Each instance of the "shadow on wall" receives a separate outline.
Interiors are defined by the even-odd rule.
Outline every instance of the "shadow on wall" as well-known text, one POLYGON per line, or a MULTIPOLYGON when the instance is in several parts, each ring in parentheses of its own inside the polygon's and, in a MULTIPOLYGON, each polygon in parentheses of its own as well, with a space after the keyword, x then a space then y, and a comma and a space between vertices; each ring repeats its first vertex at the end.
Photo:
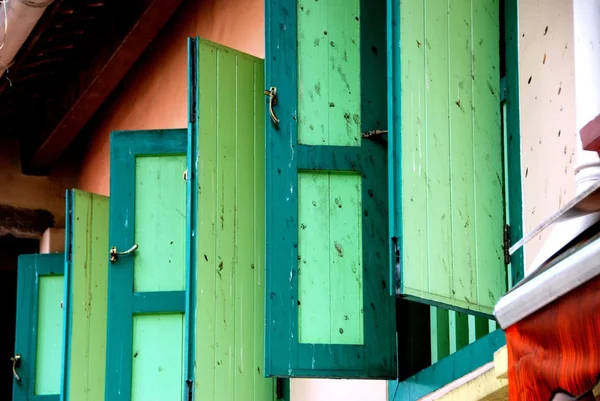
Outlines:
POLYGON ((0 300, 2 307, 2 327, 4 330, 2 342, 0 344, 0 400, 10 400, 12 397, 12 387, 13 383, 12 366, 10 359, 14 354, 15 336, 16 312, 17 274, 17 262, 19 254, 36 253, 38 249, 39 240, 19 239, 9 235, 0 237, 0 300))

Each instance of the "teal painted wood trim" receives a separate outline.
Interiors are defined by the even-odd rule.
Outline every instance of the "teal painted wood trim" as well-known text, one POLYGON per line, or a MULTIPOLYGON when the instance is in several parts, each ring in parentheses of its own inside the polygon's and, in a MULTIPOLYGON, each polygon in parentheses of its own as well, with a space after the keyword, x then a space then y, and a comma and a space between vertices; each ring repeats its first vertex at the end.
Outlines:
MULTIPOLYGON (((393 298, 389 297, 387 271, 381 272, 380 267, 386 264, 379 259, 387 259, 385 242, 380 249, 378 241, 387 229, 374 223, 377 213, 387 214, 385 206, 386 188, 384 175, 386 156, 382 145, 368 140, 358 140, 361 148, 298 145, 298 117, 297 2, 289 0, 270 0, 265 3, 266 19, 266 85, 278 87, 278 101, 275 109, 281 124, 274 125, 267 114, 267 158, 266 162, 267 196, 266 204, 267 224, 266 230, 267 246, 266 260, 267 268, 267 319, 265 376, 292 377, 389 378, 397 376, 396 367, 395 309, 393 298), (363 219, 363 279, 364 345, 314 344, 300 344, 298 338, 298 190, 298 173, 300 169, 363 171, 363 207, 372 220, 363 219)), ((371 130, 385 125, 385 101, 374 99, 371 105, 363 104, 362 109, 372 107, 383 110, 383 118, 373 118, 381 113, 366 113, 361 120, 361 128, 371 130)), ((385 95, 385 85, 372 89, 363 83, 364 90, 363 99, 376 91, 380 100, 385 95)), ((363 52, 379 53, 376 44, 361 36, 363 52)), ((377 9, 385 11, 385 3, 379 1, 377 9)), ((361 12, 374 9, 363 5, 361 12)), ((361 79, 368 79, 369 74, 363 73, 361 79)), ((365 33, 369 27, 368 23, 361 32, 365 33)), ((385 68, 385 61, 380 61, 381 68, 385 68)), ((386 40, 382 30, 381 40, 386 40)))
POLYGON ((197 192, 198 184, 197 164, 198 160, 197 131, 198 94, 199 42, 193 38, 188 38, 187 46, 188 50, 188 113, 187 144, 186 162, 187 170, 186 197, 186 279, 189 284, 186 288, 186 299, 185 322, 187 329, 185 333, 185 343, 187 348, 184 353, 184 375, 187 387, 183 390, 193 395, 195 375, 196 327, 196 287, 197 245, 198 215, 198 197, 193 195, 197 192))
POLYGON ((390 295, 396 296, 398 292, 402 292, 402 288, 400 264, 402 259, 401 252, 403 244, 402 237, 402 220, 401 209, 394 206, 402 203, 402 175, 397 173, 397 168, 402 165, 402 158, 401 139, 393 133, 401 131, 401 107, 395 107, 400 103, 401 89, 400 32, 400 0, 387 0, 386 24, 387 28, 387 80, 388 94, 387 99, 388 121, 388 192, 390 247, 389 257, 390 275, 389 279, 390 285, 390 295))
POLYGON ((64 401, 68 399, 68 392, 70 381, 70 367, 69 362, 71 358, 71 349, 72 317, 72 299, 71 272, 72 267, 73 223, 72 219, 73 215, 74 199, 74 194, 72 190, 66 190, 65 199, 66 216, 65 223, 65 247, 64 268, 65 286, 64 299, 63 342, 62 365, 60 401, 64 401))
MULTIPOLYGON (((110 212, 109 245, 121 250, 128 249, 134 244, 135 211, 135 161, 137 156, 185 155, 187 148, 187 129, 170 129, 168 130, 124 131, 112 132, 110 140, 110 194, 110 212)), ((136 312, 135 308, 156 308, 164 294, 145 293, 148 297, 134 296, 133 258, 129 256, 120 256, 116 263, 109 263, 108 320, 108 328, 106 382, 106 398, 115 401, 130 401, 132 394, 132 358, 130 354, 133 348, 133 316, 136 312)), ((177 291, 182 294, 170 298, 179 298, 179 302, 169 301, 170 306, 177 306, 177 310, 170 312, 180 312, 185 309, 185 291, 177 291)))
MULTIPOLYGON (((523 236, 523 200, 520 119, 519 92, 519 51, 518 47, 519 37, 518 0, 503 0, 505 21, 504 27, 506 87, 506 134, 507 152, 508 198, 510 233, 510 241, 511 245, 519 241, 523 236)), ((524 276, 524 259, 523 246, 511 256, 510 271, 510 286, 516 285, 524 276)))
POLYGON ((132 311, 134 314, 165 313, 181 312, 183 313, 187 311, 186 292, 182 291, 166 291, 162 292, 137 292, 133 293, 132 306, 132 311))
POLYGON ((15 340, 15 354, 21 354, 21 366, 17 371, 21 377, 21 381, 14 381, 12 401, 26 401, 30 400, 60 401, 60 394, 50 395, 34 395, 34 383, 36 370, 38 311, 39 281, 40 276, 59 275, 64 275, 65 257, 64 253, 21 255, 18 260, 17 297, 16 331, 15 340))
POLYGON ((493 361, 493 353, 506 344, 504 332, 501 330, 497 330, 436 363, 403 381, 389 381, 388 392, 388 397, 389 401, 415 401, 441 388, 489 362, 493 361))

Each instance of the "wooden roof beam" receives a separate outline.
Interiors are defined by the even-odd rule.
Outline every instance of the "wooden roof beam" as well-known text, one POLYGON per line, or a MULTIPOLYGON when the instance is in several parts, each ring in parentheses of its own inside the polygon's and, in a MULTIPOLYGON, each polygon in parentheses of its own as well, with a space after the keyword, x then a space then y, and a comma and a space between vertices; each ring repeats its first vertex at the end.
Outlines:
POLYGON ((103 103, 147 47, 181 4, 183 0, 152 0, 135 24, 124 36, 113 53, 101 52, 94 61, 88 71, 97 71, 97 73, 88 75, 87 80, 84 73, 84 81, 78 89, 64 116, 49 132, 38 145, 26 152, 26 156, 23 162, 24 172, 28 174, 45 174, 61 156, 77 136, 81 130, 103 103))

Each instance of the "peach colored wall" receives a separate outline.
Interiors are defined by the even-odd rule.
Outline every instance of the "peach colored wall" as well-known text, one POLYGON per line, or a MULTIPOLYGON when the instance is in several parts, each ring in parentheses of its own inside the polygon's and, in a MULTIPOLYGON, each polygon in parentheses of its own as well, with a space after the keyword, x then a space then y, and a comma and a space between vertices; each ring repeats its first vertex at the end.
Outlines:
POLYGON ((180 9, 125 78, 120 86, 93 121, 94 127, 89 145, 84 155, 77 188, 105 195, 109 194, 109 133, 115 130, 125 130, 183 128, 187 126, 187 37, 198 36, 264 59, 264 8, 262 0, 186 0, 180 9))

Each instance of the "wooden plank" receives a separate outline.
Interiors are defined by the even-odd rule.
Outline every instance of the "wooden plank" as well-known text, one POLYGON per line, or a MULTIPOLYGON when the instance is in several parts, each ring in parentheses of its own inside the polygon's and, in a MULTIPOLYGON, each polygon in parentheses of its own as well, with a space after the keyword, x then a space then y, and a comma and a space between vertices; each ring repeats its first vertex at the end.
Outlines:
POLYGON ((505 292, 507 280, 502 247, 504 222, 504 200, 504 183, 500 107, 500 78, 498 69, 499 45, 499 1, 483 2, 472 1, 473 59, 473 103, 475 107, 473 111, 474 147, 476 210, 475 222, 477 233, 477 304, 490 310, 498 300, 505 292))
POLYGON ((448 1, 449 12, 449 66, 450 88, 449 109, 451 144, 451 162, 452 246, 453 262, 452 288, 456 297, 471 302, 476 302, 476 287, 472 284, 477 282, 476 271, 476 259, 477 249, 476 245, 475 206, 474 132, 472 111, 474 106, 472 94, 473 90, 472 69, 471 1, 448 1))
POLYGON ((448 310, 436 307, 430 307, 431 331, 431 364, 434 364, 448 356, 450 353, 450 331, 449 312, 448 310))
POLYGON ((197 178, 197 260, 195 377, 194 390, 196 394, 208 399, 239 400, 267 400, 275 398, 275 380, 264 378, 264 261, 261 256, 264 249, 264 222, 260 216, 265 211, 258 207, 264 195, 264 169, 260 168, 264 160, 264 121, 260 116, 264 115, 263 60, 196 38, 192 45, 198 49, 198 68, 195 72, 200 91, 193 95, 196 109, 191 114, 197 116, 190 134, 194 137, 199 162, 187 167, 197 178))
POLYGON ((129 31, 123 33, 119 43, 112 53, 102 52, 93 62, 89 70, 96 72, 88 75, 88 79, 83 83, 79 83, 77 95, 72 101, 69 109, 56 126, 51 128, 41 143, 34 148, 23 166, 30 172, 42 173, 46 171, 56 162, 85 125, 104 102, 139 57, 178 8, 182 0, 163 1, 159 0, 152 0, 129 31))
MULTIPOLYGON (((427 191, 427 219, 428 241, 419 245, 426 247, 429 254, 429 277, 428 290, 438 296, 452 298, 452 281, 454 262, 452 258, 452 224, 450 186, 452 178, 450 174, 450 141, 448 119, 449 112, 448 35, 448 12, 447 3, 442 6, 426 7, 425 22, 425 42, 423 43, 425 56, 425 125, 424 140, 428 149, 425 161, 427 168, 426 179, 427 191)), ((416 291, 423 290, 417 286, 416 291)))
MULTIPOLYGON (((422 2, 410 0, 400 0, 400 41, 407 44, 401 47, 401 88, 402 86, 400 113, 394 112, 402 115, 401 124, 402 135, 400 136, 402 153, 401 162, 401 178, 402 198, 397 200, 402 202, 401 250, 403 270, 401 281, 401 292, 406 292, 406 288, 425 288, 429 280, 429 255, 427 251, 428 237, 428 222, 427 218, 428 198, 426 178, 428 174, 427 166, 428 150, 426 142, 425 90, 426 86, 425 67, 425 10, 422 2)), ((393 183, 398 186, 400 182, 393 183)))
POLYGON ((73 189, 68 195, 72 201, 72 210, 67 225, 70 256, 68 284, 69 292, 67 301, 68 321, 66 352, 65 381, 65 400, 99 401, 104 400, 106 368, 106 342, 108 279, 108 262, 107 257, 108 241, 109 201, 107 197, 73 189))

